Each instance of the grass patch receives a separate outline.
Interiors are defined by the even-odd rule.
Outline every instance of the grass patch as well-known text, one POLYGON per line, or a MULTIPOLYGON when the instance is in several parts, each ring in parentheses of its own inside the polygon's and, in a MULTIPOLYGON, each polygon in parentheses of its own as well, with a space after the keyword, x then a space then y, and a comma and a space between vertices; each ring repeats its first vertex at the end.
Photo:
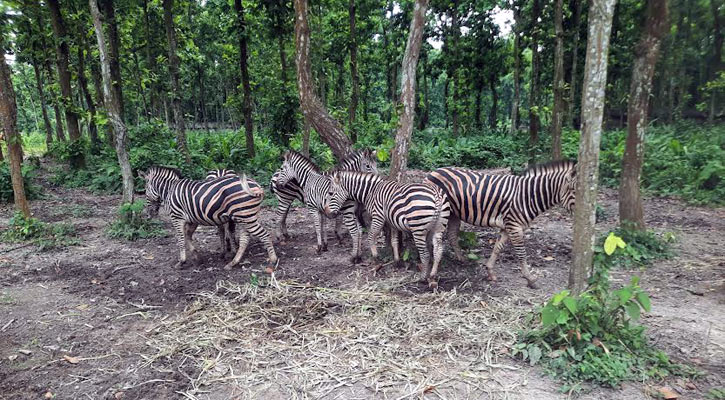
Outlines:
POLYGON ((161 222, 144 218, 143 213, 145 201, 138 200, 133 203, 127 203, 122 205, 119 209, 117 219, 111 223, 107 230, 107 234, 112 238, 118 238, 130 241, 167 236, 167 232, 163 228, 161 222))
POLYGON ((0 234, 0 240, 11 243, 24 242, 35 245, 42 251, 76 245, 80 243, 75 228, 72 224, 64 223, 54 223, 52 224, 44 223, 35 218, 26 218, 22 213, 16 213, 9 221, 8 229, 0 234))

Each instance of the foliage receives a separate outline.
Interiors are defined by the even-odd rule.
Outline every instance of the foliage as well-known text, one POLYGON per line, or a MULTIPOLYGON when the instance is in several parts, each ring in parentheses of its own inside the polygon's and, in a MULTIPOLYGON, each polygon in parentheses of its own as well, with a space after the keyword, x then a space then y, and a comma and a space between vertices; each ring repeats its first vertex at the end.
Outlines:
MULTIPOLYGON (((645 156, 642 173, 642 189, 650 193, 661 195, 675 195, 694 203, 702 204, 725 205, 725 129, 723 125, 703 126, 692 124, 680 123, 675 125, 652 126, 648 129, 645 142, 645 156)), ((600 180, 603 185, 614 187, 618 186, 622 159, 625 147, 626 130, 614 130, 602 135, 600 162, 600 180)), ((576 158, 580 132, 568 130, 563 133, 563 152, 566 157, 576 158)))
POLYGON ((122 204, 118 211, 118 218, 110 224, 107 230, 108 235, 113 238, 120 238, 131 241, 150 238, 160 237, 164 237, 168 234, 162 227, 160 222, 144 218, 143 213, 145 205, 145 201, 141 200, 136 200, 135 202, 122 204))
POLYGON ((0 234, 0 240, 8 242, 26 242, 36 245, 41 251, 79 244, 80 242, 76 236, 75 228, 72 224, 62 223, 50 224, 44 223, 33 217, 26 218, 23 214, 18 212, 14 216, 10 218, 8 229, 0 234))
MULTIPOLYGON (((10 170, 8 162, 0 162, 0 203, 8 203, 13 201, 14 195, 10 170)), ((29 164, 22 165, 21 173, 23 177, 24 187, 26 196, 30 201, 41 197, 42 190, 40 186, 35 185, 32 180, 36 177, 35 167, 29 164)))
POLYGON ((595 262, 611 267, 640 267, 645 266, 656 260, 670 258, 674 255, 668 243, 675 240, 674 233, 668 232, 660 235, 650 230, 643 231, 624 227, 617 227, 614 231, 609 233, 608 236, 599 238, 595 247, 595 262), (614 246, 618 247, 619 251, 614 252, 614 246), (621 246, 624 242, 627 246, 621 246))
POLYGON ((707 399, 712 400, 725 400, 725 388, 711 388, 708 392, 706 396, 707 399))
POLYGON ((651 304, 649 296, 639 285, 639 277, 633 277, 628 284, 616 289, 610 288, 609 271, 610 263, 605 259, 619 253, 626 255, 624 251, 628 246, 622 238, 612 233, 607 236, 604 249, 600 249, 595 260, 594 274, 590 280, 588 289, 579 295, 573 295, 567 290, 557 293, 535 314, 529 316, 529 323, 533 326, 520 334, 519 341, 514 347, 513 355, 519 355, 533 365, 539 363, 545 366, 548 372, 564 381, 567 389, 574 388, 586 381, 605 386, 616 386, 626 380, 642 381, 653 378, 660 378, 672 374, 694 374, 691 368, 672 362, 666 354, 653 348, 647 341, 644 327, 636 323, 642 312, 650 312, 651 304))

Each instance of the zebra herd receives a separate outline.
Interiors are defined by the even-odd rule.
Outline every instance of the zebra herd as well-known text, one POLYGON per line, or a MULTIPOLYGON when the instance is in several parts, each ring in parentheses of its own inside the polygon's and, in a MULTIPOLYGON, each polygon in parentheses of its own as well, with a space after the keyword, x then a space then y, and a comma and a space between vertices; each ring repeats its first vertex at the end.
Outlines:
MULTIPOLYGON (((523 241, 525 231, 536 217, 555 205, 562 205, 572 213, 575 199, 576 164, 571 161, 558 161, 532 166, 520 175, 493 175, 456 167, 446 167, 430 172, 423 182, 409 183, 389 180, 377 172, 376 152, 368 150, 353 151, 331 170, 323 172, 307 157, 290 150, 283 155, 281 167, 271 177, 270 188, 278 201, 276 239, 288 238, 286 219, 293 200, 299 200, 308 207, 314 218, 318 254, 327 250, 326 219, 335 219, 335 236, 341 241, 341 223, 345 225, 352 239, 352 264, 362 260, 363 211, 369 213, 368 242, 373 260, 377 259, 377 238, 386 225, 389 229, 394 261, 400 264, 402 233, 409 232, 420 257, 418 267, 431 287, 437 287, 436 276, 443 252, 443 237, 445 232, 458 260, 464 259, 457 240, 461 223, 498 228, 502 231, 486 265, 488 280, 496 280, 493 267, 502 248, 510 240, 520 264, 521 272, 530 287, 535 288, 537 283, 530 273, 523 241)), ((177 169, 156 166, 139 175, 145 179, 149 216, 154 217, 162 205, 172 219, 179 253, 179 266, 197 254, 191 237, 199 225, 217 226, 222 248, 226 253, 236 247, 235 258, 223 267, 228 270, 239 263, 252 236, 262 242, 268 254, 268 272, 272 272, 278 261, 272 238, 258 220, 264 191, 255 180, 226 169, 210 171, 205 180, 197 181, 183 178, 177 169)))

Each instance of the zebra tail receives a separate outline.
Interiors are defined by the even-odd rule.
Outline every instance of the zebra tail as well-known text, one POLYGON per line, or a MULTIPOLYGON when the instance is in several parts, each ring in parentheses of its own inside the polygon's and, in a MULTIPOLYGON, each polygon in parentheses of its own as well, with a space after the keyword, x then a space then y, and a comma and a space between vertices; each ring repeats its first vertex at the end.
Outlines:
POLYGON ((441 189, 435 185, 429 185, 435 190, 436 196, 436 200, 435 202, 436 206, 436 210, 434 216, 433 222, 430 228, 438 228, 442 222, 442 218, 443 210, 447 208, 448 210, 448 214, 447 219, 450 214, 450 207, 448 203, 447 197, 441 189))
POLYGON ((261 197, 264 195, 264 191, 260 188, 251 189, 249 186, 247 177, 245 173, 243 173, 240 178, 240 181, 244 192, 254 197, 261 197))

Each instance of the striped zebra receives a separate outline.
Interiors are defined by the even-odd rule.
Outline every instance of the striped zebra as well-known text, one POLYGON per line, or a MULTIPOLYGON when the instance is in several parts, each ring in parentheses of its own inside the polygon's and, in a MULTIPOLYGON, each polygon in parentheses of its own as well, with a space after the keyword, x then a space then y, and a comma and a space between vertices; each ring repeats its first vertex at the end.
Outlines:
MULTIPOLYGON (((236 238, 234 222, 230 220, 225 224, 217 227, 222 249, 225 254, 229 253, 238 246, 236 238)), ((227 176, 237 176, 236 172, 231 169, 216 169, 208 171, 205 180, 211 180, 227 176)))
POLYGON ((187 254, 195 255, 196 250, 192 242, 192 236, 198 225, 221 226, 232 220, 236 225, 241 225, 238 236, 239 246, 234 258, 224 268, 228 270, 240 262, 248 244, 251 235, 262 241, 267 251, 270 264, 275 265, 278 259, 269 235, 265 229, 259 224, 258 217, 264 192, 256 182, 246 177, 228 176, 200 181, 182 179, 178 170, 164 167, 152 167, 145 173, 138 173, 146 182, 146 197, 149 204, 149 216, 156 216, 162 204, 171 217, 176 233, 177 245, 179 249, 179 267, 186 262, 187 254))
MULTIPOLYGON (((291 179, 284 185, 279 184, 281 169, 275 172, 272 177, 270 183, 271 192, 277 197, 278 205, 276 213, 278 218, 278 229, 275 236, 279 239, 280 237, 289 238, 286 223, 287 216, 294 200, 298 200, 303 203, 305 203, 304 191, 297 179, 291 179)), ((354 151, 342 160, 331 170, 326 173, 328 174, 337 171, 357 171, 377 173, 377 169, 376 152, 368 149, 363 149, 354 151)), ((341 219, 336 219, 335 228, 335 235, 339 241, 342 239, 341 230, 341 219)), ((319 167, 315 166, 319 173, 319 167)), ((323 243, 323 248, 326 247, 323 243)))
MULTIPOLYGON (((294 199, 302 200, 314 216, 318 247, 317 254, 327 250, 327 237, 324 226, 325 222, 321 206, 321 201, 329 186, 328 175, 333 172, 350 168, 363 169, 377 172, 377 165, 375 159, 375 153, 369 150, 356 151, 342 160, 339 165, 329 172, 321 172, 317 166, 308 158, 297 152, 290 150, 283 155, 283 164, 272 179, 273 191, 278 190, 273 188, 285 188, 296 187, 295 197, 287 196, 284 204, 281 199, 277 212, 280 217, 280 234, 287 237, 285 219, 291 203, 294 199)), ((353 240, 353 250, 359 250, 360 236, 360 224, 356 221, 352 221, 351 218, 356 218, 357 205, 353 202, 349 202, 345 206, 342 220, 345 224, 353 240)), ((340 226, 336 218, 335 235, 341 241, 340 226)))
POLYGON ((458 243, 458 233, 461 221, 474 225, 501 228, 501 235, 494 247, 486 266, 489 280, 496 281, 493 268, 499 253, 510 238, 521 267, 521 272, 531 288, 537 288, 534 278, 530 274, 523 240, 525 231, 536 217, 555 205, 562 204, 572 213, 575 201, 575 187, 576 163, 572 161, 558 161, 532 166, 520 176, 508 175, 489 175, 466 169, 451 167, 440 168, 428 174, 426 179, 441 188, 446 194, 451 205, 452 213, 448 230, 448 237, 458 260, 464 259, 458 243))
MULTIPOLYGON (((373 259, 377 257, 377 238, 386 223, 391 229, 391 243, 395 262, 400 263, 399 241, 403 231, 411 233, 421 260, 419 269, 432 287, 437 287, 435 278, 443 252, 443 236, 450 214, 450 207, 443 192, 435 186, 427 183, 402 183, 388 180, 376 174, 357 172, 342 171, 333 173, 330 178, 330 188, 324 198, 324 210, 327 215, 335 216, 347 201, 352 200, 362 203, 372 218, 368 239, 373 259), (428 240, 432 241, 433 255, 432 269, 429 264, 428 240)), ((382 267, 377 266, 375 272, 382 267)))

